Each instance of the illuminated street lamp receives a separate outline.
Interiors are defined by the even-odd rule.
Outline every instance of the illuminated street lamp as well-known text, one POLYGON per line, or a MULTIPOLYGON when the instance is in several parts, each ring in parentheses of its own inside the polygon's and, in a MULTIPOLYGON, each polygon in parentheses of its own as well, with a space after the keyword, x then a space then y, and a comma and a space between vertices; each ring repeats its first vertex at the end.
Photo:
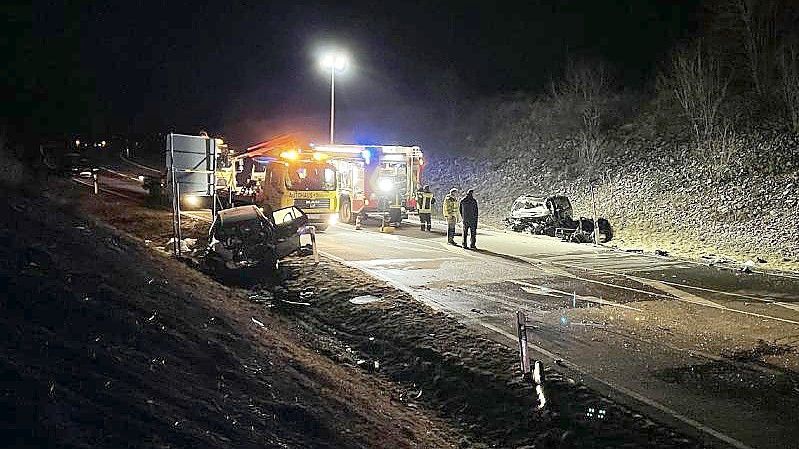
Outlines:
POLYGON ((335 88, 335 76, 336 72, 341 72, 345 70, 349 63, 348 57, 344 53, 338 52, 331 52, 324 55, 321 60, 321 64, 324 69, 330 70, 331 76, 331 101, 330 124, 330 143, 334 144, 334 118, 335 88))

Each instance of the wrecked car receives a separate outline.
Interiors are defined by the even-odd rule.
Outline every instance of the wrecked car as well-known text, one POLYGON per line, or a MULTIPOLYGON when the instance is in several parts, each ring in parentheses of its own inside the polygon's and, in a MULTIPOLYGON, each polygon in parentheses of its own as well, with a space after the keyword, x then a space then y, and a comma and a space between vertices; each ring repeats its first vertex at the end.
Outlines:
MULTIPOLYGON (((526 194, 518 197, 511 206, 510 217, 506 219, 506 223, 510 229, 516 232, 529 232, 536 235, 545 235, 553 237, 561 237, 563 241, 584 242, 594 242, 594 223, 592 219, 581 217, 575 221, 571 203, 568 197, 560 195, 551 196, 531 194, 526 194)), ((607 219, 599 218, 597 224, 599 231, 599 242, 608 242, 612 237, 612 230, 607 219)))
POLYGON ((510 217, 506 220, 511 229, 517 232, 529 231, 534 234, 555 236, 557 227, 565 227, 572 224, 572 206, 567 196, 521 195, 512 203, 510 217))
POLYGON ((296 207, 283 208, 267 215, 255 205, 247 205, 218 211, 210 230, 205 260, 209 269, 218 273, 233 271, 244 271, 268 274, 276 271, 279 260, 301 249, 300 236, 305 232, 308 221, 306 214, 296 207))

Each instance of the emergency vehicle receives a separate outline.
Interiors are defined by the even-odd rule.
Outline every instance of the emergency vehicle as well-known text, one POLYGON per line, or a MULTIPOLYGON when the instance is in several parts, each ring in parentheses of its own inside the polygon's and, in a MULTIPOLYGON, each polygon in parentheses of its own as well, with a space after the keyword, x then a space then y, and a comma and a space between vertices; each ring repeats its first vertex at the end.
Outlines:
POLYGON ((340 221, 350 223, 355 221, 356 216, 382 216, 393 211, 405 218, 408 212, 416 210, 416 194, 419 189, 422 168, 424 163, 422 153, 419 146, 379 145, 312 145, 313 153, 322 157, 337 170, 338 213, 340 221))
POLYGON ((247 148, 242 154, 232 156, 226 167, 217 172, 217 179, 221 180, 220 187, 227 190, 232 205, 251 204, 274 210, 294 206, 302 210, 307 216, 310 224, 316 225, 321 231, 339 220, 338 184, 336 168, 326 160, 328 156, 302 149, 294 139, 288 136, 280 136, 247 148))

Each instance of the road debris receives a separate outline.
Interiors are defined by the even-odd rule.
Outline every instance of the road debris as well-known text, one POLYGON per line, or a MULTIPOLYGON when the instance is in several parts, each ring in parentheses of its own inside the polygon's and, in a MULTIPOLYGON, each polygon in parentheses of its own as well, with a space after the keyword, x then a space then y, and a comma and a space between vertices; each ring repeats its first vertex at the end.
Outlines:
POLYGON ((264 328, 266 327, 265 324, 254 317, 251 317, 252 322, 261 327, 264 328))
POLYGON ((358 305, 362 305, 374 303, 382 301, 382 298, 377 297, 372 295, 362 295, 349 299, 350 303, 358 305))

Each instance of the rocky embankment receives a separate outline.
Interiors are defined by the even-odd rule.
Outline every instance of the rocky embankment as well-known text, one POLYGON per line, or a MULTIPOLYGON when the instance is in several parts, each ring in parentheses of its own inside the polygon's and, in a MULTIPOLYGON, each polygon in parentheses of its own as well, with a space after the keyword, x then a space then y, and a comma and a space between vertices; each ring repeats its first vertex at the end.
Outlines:
MULTIPOLYGON (((617 155, 604 162, 593 177, 596 181, 595 198, 598 215, 607 217, 614 228, 615 238, 610 244, 629 249, 660 250, 679 257, 741 263, 751 260, 761 268, 799 271, 799 138, 776 134, 770 137, 742 138, 735 142, 736 150, 721 161, 688 153, 683 146, 662 141, 631 140, 618 144, 617 155)), ((592 216, 591 190, 587 175, 579 169, 543 159, 539 154, 552 154, 553 150, 570 151, 568 141, 548 146, 511 153, 498 146, 496 153, 505 156, 474 158, 428 154, 425 178, 441 196, 451 187, 474 188, 481 205, 481 217, 484 223, 501 226, 514 199, 524 193, 567 194, 571 199, 576 215, 592 216)))

